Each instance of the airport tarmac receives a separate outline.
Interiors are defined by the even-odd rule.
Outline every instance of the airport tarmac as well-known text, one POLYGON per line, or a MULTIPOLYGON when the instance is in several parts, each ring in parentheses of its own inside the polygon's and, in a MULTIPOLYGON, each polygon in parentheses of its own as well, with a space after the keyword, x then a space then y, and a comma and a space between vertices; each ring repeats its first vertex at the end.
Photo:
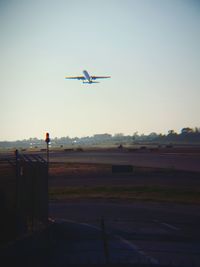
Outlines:
MULTIPOLYGON (((196 205, 186 205, 170 203, 133 202, 131 203, 124 201, 90 200, 79 199, 75 201, 50 202, 50 215, 56 218, 63 218, 100 227, 100 218, 104 218, 107 231, 113 235, 126 240, 138 248, 138 250, 162 263, 163 264, 183 264, 180 266, 189 266, 193 264, 198 267, 200 263, 200 234, 199 230, 200 218, 200 208, 196 205)), ((70 151, 59 153, 51 152, 50 157, 50 161, 55 162, 99 164, 129 164, 134 166, 163 168, 175 170, 190 171, 200 172, 200 166, 199 162, 200 156, 199 152, 195 153, 176 153, 176 151, 164 153, 165 152, 139 151, 85 151, 79 152, 70 151)), ((75 186, 83 183, 88 186, 95 185, 123 183, 139 183, 150 184, 150 182, 157 185, 161 183, 162 187, 165 183, 169 186, 178 186, 181 188, 188 188, 194 184, 199 185, 198 175, 188 178, 188 174, 184 175, 176 174, 166 179, 154 176, 150 177, 135 177, 119 174, 119 176, 113 178, 112 175, 98 174, 97 176, 90 174, 81 174, 77 176, 73 174, 70 180, 70 175, 62 181, 67 185, 75 186), (83 175, 84 179, 80 176, 83 175)), ((51 183, 55 182, 52 179, 51 183)))
MULTIPOLYGON (((130 164, 130 165, 150 167, 167 168, 180 170, 193 171, 200 172, 200 153, 189 154, 185 153, 156 153, 148 151, 149 152, 130 152, 124 151, 126 152, 120 151, 91 151, 75 152, 71 151, 67 152, 63 151, 55 152, 51 151, 50 154, 50 161, 55 162, 91 163, 112 164, 130 164)), ((41 155, 45 158, 45 152, 41 155)))
POLYGON ((128 203, 124 202, 106 202, 106 200, 90 201, 84 200, 80 200, 76 202, 65 201, 67 202, 50 202, 50 216, 55 219, 60 218, 101 228, 101 220, 104 219, 106 232, 111 236, 107 243, 111 242, 113 237, 126 241, 134 246, 138 251, 162 264, 173 264, 177 266, 199 266, 200 262, 200 233, 199 229, 200 219, 200 210, 198 206, 176 204, 143 202, 128 203))
MULTIPOLYGON (((61 162, 84 163, 114 164, 140 166, 162 168, 167 168, 171 169, 189 171, 200 172, 200 149, 190 149, 189 152, 186 150, 175 149, 167 150, 153 150, 149 149, 139 150, 140 149, 133 150, 129 150, 105 149, 77 150, 70 149, 64 150, 54 150, 50 148, 49 154, 49 158, 50 162, 61 162)), ((41 151, 32 151, 27 150, 26 152, 20 152, 23 154, 35 155, 39 155, 46 159, 47 157, 45 150, 41 151)), ((14 156, 14 152, 5 152, 0 154, 0 159, 5 158, 10 156, 14 156)))

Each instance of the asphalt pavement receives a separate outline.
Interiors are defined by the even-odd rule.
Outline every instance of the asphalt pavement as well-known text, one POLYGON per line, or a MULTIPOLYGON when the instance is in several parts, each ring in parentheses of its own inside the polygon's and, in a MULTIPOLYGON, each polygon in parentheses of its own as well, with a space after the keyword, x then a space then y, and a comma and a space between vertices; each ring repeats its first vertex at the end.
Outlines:
POLYGON ((140 264, 140 266, 157 266, 157 261, 152 258, 145 255, 137 250, 137 248, 127 241, 114 236, 110 239, 102 227, 100 228, 87 224, 64 220, 56 220, 51 222, 50 226, 47 229, 37 233, 32 236, 22 239, 8 246, 0 251, 0 258, 3 265, 0 266, 18 266, 23 267, 28 266, 32 267, 49 266, 89 266, 93 265, 98 266, 109 266, 113 265, 120 266, 126 266, 123 264, 140 264))
POLYGON ((139 259, 152 259, 154 263, 165 264, 174 264, 171 266, 200 266, 200 233, 199 229, 200 219, 200 211, 198 206, 192 205, 185 205, 170 203, 142 203, 138 202, 132 203, 119 203, 103 201, 83 201, 77 201, 76 203, 68 201, 62 203, 56 202, 50 203, 50 216, 54 218, 63 218, 63 220, 70 220, 75 221, 83 225, 89 225, 98 229, 102 228, 101 220, 104 219, 105 230, 108 235, 108 245, 109 249, 119 256, 118 261, 121 254, 123 259, 131 259, 131 255, 133 256, 132 260, 139 259), (113 242, 117 241, 124 241, 118 247, 118 251, 114 250, 113 242))

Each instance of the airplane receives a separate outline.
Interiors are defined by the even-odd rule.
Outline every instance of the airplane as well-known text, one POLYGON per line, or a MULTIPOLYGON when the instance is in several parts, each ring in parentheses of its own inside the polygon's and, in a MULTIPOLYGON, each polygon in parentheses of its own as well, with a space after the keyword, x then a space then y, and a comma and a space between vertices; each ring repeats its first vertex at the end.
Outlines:
POLYGON ((83 70, 83 76, 75 76, 67 77, 66 75, 65 79, 73 79, 82 80, 84 84, 85 83, 89 84, 96 83, 100 83, 96 81, 94 81, 92 80, 107 78, 111 78, 111 76, 90 76, 88 72, 85 70, 83 70))

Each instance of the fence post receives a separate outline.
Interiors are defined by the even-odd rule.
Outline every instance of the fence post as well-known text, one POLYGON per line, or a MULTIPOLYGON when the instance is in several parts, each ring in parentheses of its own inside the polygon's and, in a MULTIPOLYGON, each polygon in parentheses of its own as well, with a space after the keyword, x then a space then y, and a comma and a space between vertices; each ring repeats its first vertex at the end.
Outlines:
POLYGON ((103 245, 105 258, 106 264, 109 264, 109 251, 108 242, 105 226, 104 218, 102 215, 101 220, 101 225, 102 233, 103 245))
POLYGON ((20 169, 19 160, 19 151, 16 149, 14 152, 15 156, 15 160, 16 170, 15 169, 16 175, 15 173, 16 177, 16 217, 15 215, 16 219, 16 238, 19 234, 20 224, 20 216, 19 212, 20 214, 19 203, 20 205, 19 200, 19 193, 20 195, 19 188, 19 167, 20 169))

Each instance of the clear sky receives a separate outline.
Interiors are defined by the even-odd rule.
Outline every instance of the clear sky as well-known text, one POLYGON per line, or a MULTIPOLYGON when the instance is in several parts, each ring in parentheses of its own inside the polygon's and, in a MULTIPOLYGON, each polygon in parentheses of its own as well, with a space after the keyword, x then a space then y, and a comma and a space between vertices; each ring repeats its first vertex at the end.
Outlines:
POLYGON ((100 133, 117 133, 132 134, 137 131, 146 134, 153 132, 167 133, 171 128, 178 132, 184 127, 200 127, 200 1, 196 0, 65 0, 0 0, 0 31, 1 35, 0 54, 0 140, 14 140, 32 137, 44 138, 45 132, 50 132, 51 137, 76 136, 80 137, 100 133), (92 75, 112 75, 111 79, 101 80, 100 84, 83 84, 79 81, 63 79, 67 75, 81 75, 84 68, 92 75))

